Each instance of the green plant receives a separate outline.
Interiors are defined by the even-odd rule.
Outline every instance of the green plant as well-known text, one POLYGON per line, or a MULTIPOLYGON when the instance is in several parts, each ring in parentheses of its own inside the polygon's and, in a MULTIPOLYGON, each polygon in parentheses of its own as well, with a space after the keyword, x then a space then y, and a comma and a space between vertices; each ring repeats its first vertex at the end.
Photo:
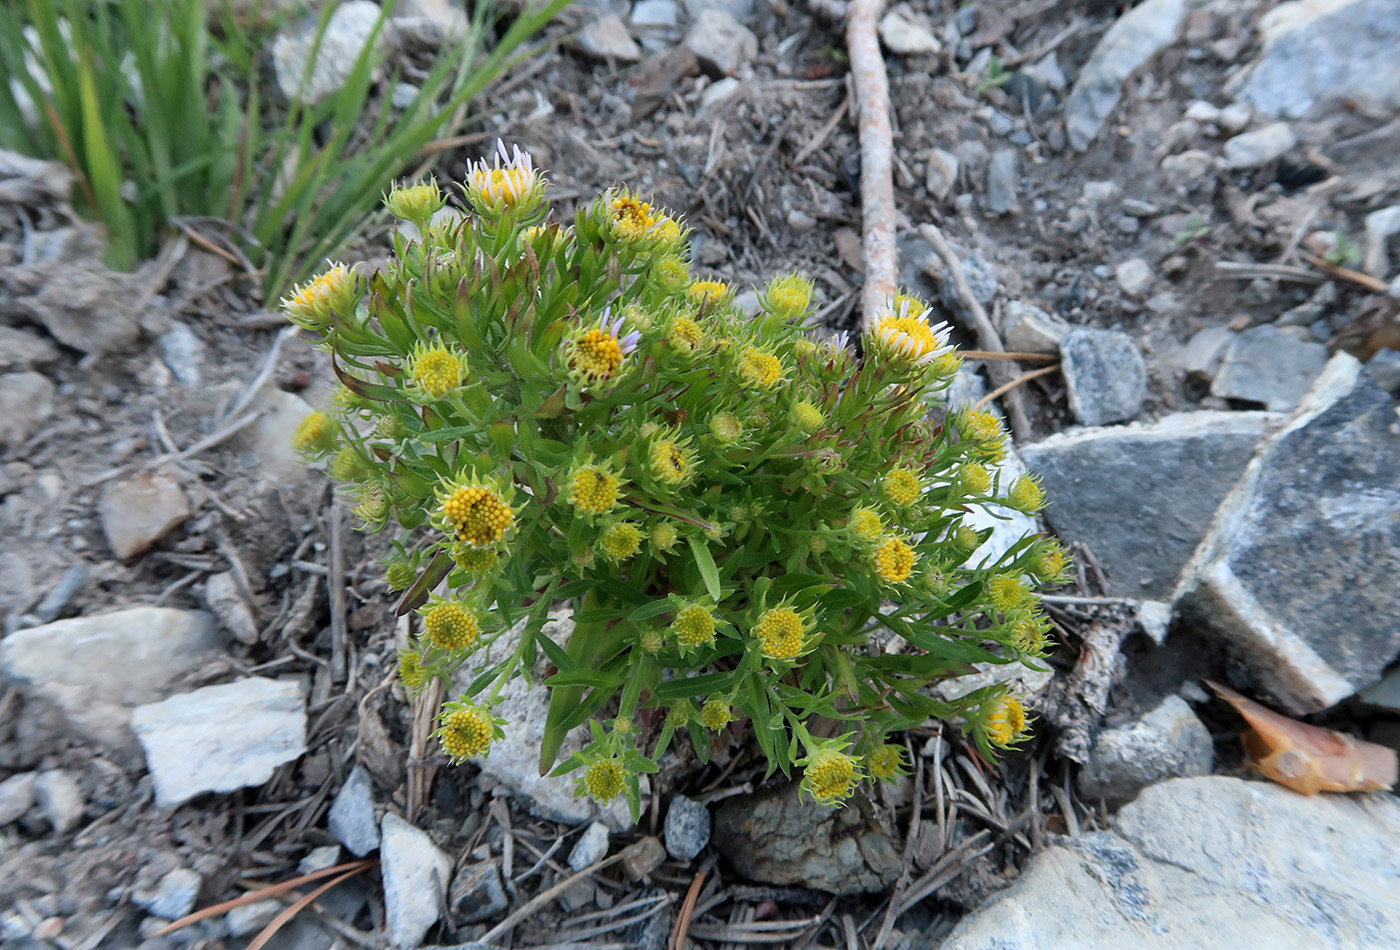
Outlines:
POLYGON ((1325 253, 1324 258, 1328 263, 1341 267, 1355 267, 1362 261, 1362 250, 1359 244, 1344 232, 1339 230, 1335 233, 1335 237, 1329 250, 1325 253))
POLYGON ((1004 436, 994 415, 969 409, 929 423, 929 397, 946 387, 960 362, 920 302, 900 296, 880 315, 857 358, 844 342, 818 343, 800 326, 811 310, 812 285, 794 274, 768 283, 755 318, 740 313, 723 283, 689 279, 684 226, 625 190, 611 191, 577 211, 570 226, 550 221, 544 182, 524 154, 502 152, 494 166, 473 165, 464 189, 472 213, 457 226, 427 224, 445 199, 434 183, 394 190, 387 204, 420 227, 421 241, 396 237, 393 261, 374 274, 340 264, 287 298, 286 313, 331 354, 341 386, 332 409, 309 418, 296 442, 311 457, 333 457, 368 529, 400 531, 385 577, 405 594, 399 611, 420 610, 423 628, 400 658, 400 677, 409 689, 458 674, 468 685, 443 710, 437 735, 453 760, 485 754, 506 724, 491 713, 507 681, 535 670, 541 654, 555 667, 540 768, 552 767, 567 732, 588 722, 594 740, 555 771, 583 770, 578 789, 605 801, 623 793, 637 813, 640 780, 680 731, 707 762, 712 733, 745 716, 772 769, 804 768, 804 789, 820 802, 839 803, 865 776, 892 780, 904 763, 888 734, 938 718, 960 717, 987 755, 1022 739, 1027 724, 1020 704, 1000 685, 978 689, 951 703, 936 700, 926 687, 982 663, 1033 662, 1047 646, 1034 589, 1063 579, 1065 555, 1054 541, 1028 535, 999 557, 969 560, 988 535, 963 523, 973 506, 1038 511, 1045 501, 1034 477, 999 483, 1004 436), (546 613, 560 600, 575 605, 573 633, 564 644, 545 634, 546 613), (836 736, 813 727, 818 718, 836 722, 836 736))
MULTIPOLYGON (((271 299, 312 271, 367 223, 386 184, 409 165, 433 137, 510 65, 525 42, 570 0, 550 0, 520 12, 488 52, 484 47, 493 7, 478 3, 465 36, 441 50, 409 104, 396 110, 386 94, 374 100, 375 37, 365 44, 342 87, 315 105, 271 105, 264 94, 260 54, 267 36, 244 25, 223 5, 219 36, 209 31, 206 0, 29 0, 23 11, 0 9, 0 60, 12 82, 0 85, 0 145, 35 155, 62 159, 76 171, 81 207, 108 228, 109 263, 125 269, 152 253, 172 218, 203 215, 229 221, 232 238, 261 273, 264 296, 271 299)), ((307 68, 308 76, 337 3, 327 3, 321 11, 307 68)), ((374 37, 382 30, 394 5, 385 1, 374 37)))
POLYGON ((1210 234, 1211 227, 1206 218, 1199 213, 1192 213, 1186 219, 1182 227, 1173 237, 1174 244, 1180 246, 1194 241, 1203 239, 1210 234))
POLYGON ((1000 59, 994 55, 989 58, 984 75, 979 79, 976 89, 978 95, 984 95, 994 88, 1000 89, 1009 81, 1013 73, 1005 69, 1000 59))

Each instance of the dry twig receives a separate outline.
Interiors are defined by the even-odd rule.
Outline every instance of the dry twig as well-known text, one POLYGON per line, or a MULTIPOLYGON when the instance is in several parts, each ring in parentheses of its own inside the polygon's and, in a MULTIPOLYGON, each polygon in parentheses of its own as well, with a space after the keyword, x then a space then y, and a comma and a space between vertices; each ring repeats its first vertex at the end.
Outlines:
POLYGON ((888 79, 877 35, 877 22, 884 0, 852 0, 848 7, 846 39, 859 109, 858 131, 861 155, 861 192, 865 281, 862 297, 862 326, 868 328, 877 310, 897 291, 897 250, 895 240, 895 210, 892 173, 892 137, 888 79))

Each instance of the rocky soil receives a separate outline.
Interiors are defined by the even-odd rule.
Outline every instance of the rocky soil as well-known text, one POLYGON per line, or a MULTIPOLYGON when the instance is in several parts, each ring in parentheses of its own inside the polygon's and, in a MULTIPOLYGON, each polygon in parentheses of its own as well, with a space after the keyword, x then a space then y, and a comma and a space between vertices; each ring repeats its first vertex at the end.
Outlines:
MULTIPOLYGON (((1146 0, 1138 4, 923 0, 891 6, 881 23, 894 108, 902 280, 962 329, 962 305, 916 228, 938 223, 1009 349, 1060 367, 1022 385, 1034 429, 1007 464, 1041 473, 1052 504, 1043 521, 1077 551, 1076 582, 1046 601, 1055 626, 1054 676, 992 668, 944 687, 963 691, 1009 675, 1040 717, 1035 744, 989 764, 950 727, 910 733, 915 775, 902 788, 838 812, 819 811, 769 780, 738 730, 719 741, 708 767, 678 754, 664 763, 638 827, 537 776, 527 730, 478 766, 447 769, 390 674, 402 628, 376 566, 385 543, 358 534, 325 479, 290 453, 291 430, 326 394, 329 367, 260 302, 236 259, 184 237, 132 275, 105 270, 98 236, 67 207, 64 170, 0 153, 0 945, 72 949, 243 947, 286 903, 264 898, 163 937, 154 933, 190 910, 368 855, 379 863, 322 895, 276 935, 274 947, 666 946, 689 894, 689 945, 946 948, 1218 945, 1375 947, 1400 944, 1400 811, 1388 793, 1310 799, 1243 775, 1238 718, 1198 685, 1208 675, 1308 720, 1400 748, 1400 414, 1400 60, 1400 7, 1388 0, 1146 0)), ((529 149, 549 173, 559 212, 620 181, 687 216, 697 270, 745 286, 794 268, 816 279, 821 330, 852 329, 860 284, 858 153, 840 28, 786 0, 579 0, 550 31, 563 42, 516 70, 440 159, 439 174, 453 178, 498 135, 529 149)), ((401 5, 394 56, 458 27, 447 0, 401 5)), ((268 53, 270 75, 300 75, 296 23, 268 53)), ((970 359, 952 399, 974 401, 988 390, 983 363, 970 359)), ((379 225, 344 256, 383 260, 389 234, 379 225)), ((543 697, 524 689, 511 697, 513 722, 530 723, 543 697)))

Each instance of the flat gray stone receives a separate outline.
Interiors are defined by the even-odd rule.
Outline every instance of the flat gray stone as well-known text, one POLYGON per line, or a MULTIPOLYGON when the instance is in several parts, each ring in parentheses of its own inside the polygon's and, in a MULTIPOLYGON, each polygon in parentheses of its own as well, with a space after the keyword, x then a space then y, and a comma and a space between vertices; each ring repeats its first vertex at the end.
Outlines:
POLYGON ((45 376, 33 372, 0 374, 0 446, 20 447, 53 415, 56 388, 45 376))
POLYGON ((723 76, 731 76, 750 63, 758 55, 758 40, 751 31, 723 9, 707 8, 699 13, 685 40, 685 45, 707 71, 723 76))
POLYGON ((445 900, 453 862, 426 833, 390 812, 383 817, 380 861, 384 890, 386 932, 391 945, 397 948, 418 948, 429 929, 437 922, 445 900))
POLYGON ((672 798, 664 824, 665 851, 674 859, 688 864, 709 844, 712 830, 712 821, 708 808, 702 803, 681 795, 677 795, 672 798))
POLYGON ((1321 118, 1344 104, 1363 113, 1382 114, 1400 110, 1400 61, 1393 55, 1400 46, 1400 6, 1392 0, 1307 0, 1279 5, 1260 20, 1262 51, 1238 91, 1238 97, 1266 115, 1287 118, 1321 118))
POLYGON ((1233 169, 1250 169, 1269 163, 1283 156, 1297 144, 1297 137, 1285 122, 1275 122, 1253 131, 1233 137, 1224 145, 1224 157, 1228 166, 1233 169))
POLYGON ((930 152, 926 166, 926 186, 930 194, 939 201, 946 199, 957 180, 960 166, 958 158, 951 153, 936 147, 930 152))
POLYGON ((1043 515, 1064 539, 1087 546, 1104 569, 1109 595, 1169 600, 1181 572, 1204 536, 1221 501, 1237 482, 1267 426, 1282 419, 1264 412, 1197 412, 1173 414, 1155 423, 1116 427, 1067 430, 1020 449, 1027 466, 1040 477, 1050 503, 1043 515))
POLYGON ((1115 269, 1115 278, 1121 290, 1128 296, 1135 299, 1145 296, 1152 283, 1153 275, 1150 266, 1140 258, 1131 258, 1117 265, 1115 269))
POLYGON ((939 41, 925 24, 916 21, 898 10, 891 10, 882 16, 878 25, 878 32, 881 41, 889 52, 899 55, 937 55, 943 47, 939 41))
POLYGON ((1061 342, 1062 372, 1066 382, 1070 409, 1079 424, 1091 426, 1130 420, 1138 414, 1146 398, 1146 366, 1137 344, 1126 334, 1119 331, 1076 328, 1068 333, 1061 342))
POLYGON ((146 551, 189 518, 190 510, 185 495, 175 480, 163 472, 143 472, 112 486, 100 501, 99 508, 104 533, 112 550, 119 558, 126 559, 146 551))
POLYGON ((134 709, 130 722, 144 750, 159 807, 171 808, 203 792, 224 792, 264 784, 278 765, 294 760, 305 752, 306 714, 300 686, 295 682, 252 677, 227 684, 207 687, 134 709))
POLYGON ((1226 351, 1211 388, 1212 395, 1263 404, 1265 408, 1276 411, 1293 409, 1313 385, 1327 361, 1327 350, 1324 345, 1299 339, 1271 324, 1263 324, 1236 335, 1226 351))
POLYGON ((1102 37, 1081 72, 1065 103, 1066 129, 1071 146, 1083 152, 1095 138, 1119 101, 1125 81, 1174 41, 1186 11, 1185 0, 1146 0, 1119 18, 1102 37))
POLYGON ((455 917, 462 924, 476 923, 504 913, 508 904, 498 863, 492 859, 464 867, 458 874, 451 887, 449 902, 455 917))
POLYGON ((1062 950, 1117 947, 1144 950, 1244 947, 1304 948, 1323 947, 1353 950, 1400 946, 1400 804, 1390 795, 1304 797, 1272 783, 1209 776, 1175 779, 1148 788, 1118 814, 1114 832, 1099 832, 1061 841, 1035 856, 1016 883, 963 920, 941 945, 941 950, 1062 950))
POLYGON ((987 172, 986 205, 991 214, 1000 215, 1010 213, 1018 209, 1017 196, 1017 186, 1018 178, 1015 151, 1011 149, 998 149, 992 156, 987 172))
POLYGON ((363 767, 356 765, 349 774, 346 781, 337 794, 328 813, 328 832, 356 857, 363 857, 380 847, 379 823, 376 812, 371 778, 363 767))
POLYGON ((1207 385, 1213 380, 1223 361, 1224 355, 1235 335, 1228 327, 1221 326, 1203 328, 1192 336, 1181 353, 1180 363, 1189 381, 1207 385))
POLYGON ((77 779, 72 772, 62 769, 54 769, 38 773, 34 781, 34 794, 37 802, 46 819, 57 834, 63 835, 75 828, 83 816, 85 801, 77 779))
POLYGON ((1071 328, 1065 321, 1034 306, 1021 301, 1012 301, 1007 304, 1003 324, 1003 339, 1008 351, 1053 354, 1058 353, 1060 344, 1071 328))
POLYGON ((227 631, 240 642, 251 645, 257 642, 260 630, 252 609, 239 586, 236 576, 231 570, 209 575, 205 583, 205 603, 227 631))
POLYGON ((32 772, 16 773, 0 783, 0 828, 17 821, 32 807, 36 804, 35 785, 37 773, 32 772))
POLYGON ((282 481, 304 479, 309 471, 306 461, 293 449, 293 439, 298 426, 314 408, 298 395, 275 388, 266 388, 256 397, 250 407, 250 411, 259 411, 263 414, 233 440, 238 445, 257 453, 257 470, 271 479, 282 481))
POLYGON ((1297 714, 1321 711, 1375 681, 1400 651, 1400 481, 1400 434, 1391 397, 1374 383, 1353 357, 1340 353, 1331 360, 1288 424, 1262 441, 1239 483, 1221 504, 1203 541, 1184 571, 1175 596, 1177 617, 1224 642, 1271 698, 1297 714))
POLYGON ((1138 720, 1100 733, 1095 740, 1088 762, 1079 774, 1077 782, 1080 795, 1089 800, 1103 799, 1114 805, 1129 800, 1148 786, 1167 779, 1208 775, 1213 768, 1214 750, 1210 734, 1183 699, 1173 694, 1138 720))
POLYGON ((7 326, 0 326, 0 371, 25 371, 56 362, 60 355, 57 347, 50 341, 29 331, 7 326))
POLYGON ((595 821, 588 826, 575 844, 568 858, 569 867, 576 872, 584 870, 605 857, 609 846, 609 829, 604 823, 595 821))
POLYGON ((577 48, 582 52, 597 59, 631 63, 640 61, 643 52, 629 34, 626 26, 618 15, 609 13, 596 18, 579 31, 574 41, 577 48))
POLYGON ((187 868, 175 868, 164 875, 151 892, 133 894, 133 901, 154 916, 166 920, 173 920, 183 917, 191 912, 198 897, 202 882, 201 876, 196 872, 187 868))
POLYGON ((1389 349, 1383 349, 1376 352, 1366 365, 1367 371, 1381 388, 1393 394, 1400 393, 1400 351, 1389 349))
POLYGON ((313 64, 307 71, 316 37, 317 20, 313 16, 303 21, 297 32, 276 36, 271 45, 271 57, 277 86, 287 101, 300 100, 311 105, 317 104, 340 89, 349 78, 360 55, 372 36, 376 36, 376 44, 381 46, 388 37, 388 30, 381 28, 377 35, 373 32, 381 16, 380 8, 368 0, 348 0, 338 6, 329 19, 313 64))
POLYGON ((840 895, 880 892, 894 882, 901 870, 899 848, 875 819, 869 803, 857 797, 841 808, 820 805, 807 798, 799 798, 798 783, 794 782, 726 799, 714 815, 713 843, 743 877, 767 883, 804 886, 840 895))

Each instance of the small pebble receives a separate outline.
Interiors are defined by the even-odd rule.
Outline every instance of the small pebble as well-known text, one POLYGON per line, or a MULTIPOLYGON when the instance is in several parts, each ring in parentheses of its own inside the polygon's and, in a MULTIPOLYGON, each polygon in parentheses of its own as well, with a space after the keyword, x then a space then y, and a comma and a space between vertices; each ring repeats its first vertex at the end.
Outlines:
POLYGON ((609 843, 609 828, 601 822, 594 822, 582 834, 570 854, 568 861, 570 868, 576 871, 581 871, 603 859, 607 854, 609 843))

